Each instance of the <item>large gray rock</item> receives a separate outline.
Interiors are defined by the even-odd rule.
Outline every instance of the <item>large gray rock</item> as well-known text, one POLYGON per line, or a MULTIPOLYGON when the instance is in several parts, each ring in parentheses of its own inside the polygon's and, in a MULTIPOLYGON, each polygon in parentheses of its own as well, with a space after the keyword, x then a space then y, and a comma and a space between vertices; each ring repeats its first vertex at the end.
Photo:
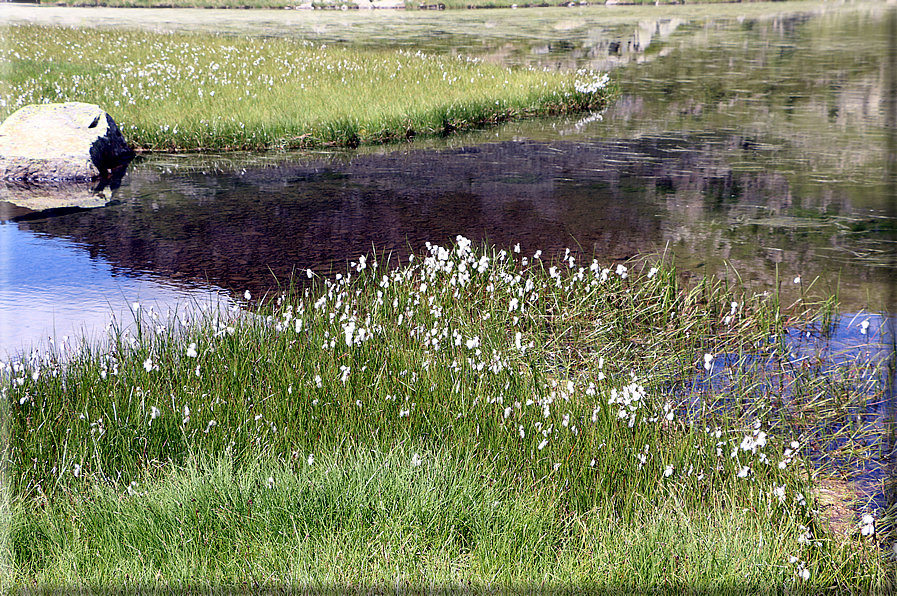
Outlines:
POLYGON ((12 114, 0 127, 0 178, 11 180, 47 181, 56 180, 84 180, 108 176, 111 170, 127 164, 135 155, 129 147, 113 119, 97 105, 70 102, 59 104, 29 105, 12 114))

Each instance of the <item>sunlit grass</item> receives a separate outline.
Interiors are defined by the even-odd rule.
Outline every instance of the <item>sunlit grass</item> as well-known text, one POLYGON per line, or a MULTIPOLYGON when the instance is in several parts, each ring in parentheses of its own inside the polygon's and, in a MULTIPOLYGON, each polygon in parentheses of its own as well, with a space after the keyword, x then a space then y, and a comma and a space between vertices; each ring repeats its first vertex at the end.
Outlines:
POLYGON ((27 104, 77 101, 98 104, 111 114, 131 144, 141 150, 205 150, 294 148, 333 144, 349 146, 409 139, 417 135, 438 135, 512 119, 603 107, 613 90, 604 74, 587 72, 567 73, 508 68, 459 57, 442 57, 402 51, 366 51, 315 45, 300 40, 232 38, 208 35, 166 34, 24 26, 11 26, 0 29, 0 118, 27 104))
MULTIPOLYGON (((551 586, 639 589, 697 585, 706 589, 893 589, 894 560, 878 547, 892 540, 894 511, 873 511, 873 533, 858 518, 849 537, 833 535, 814 496, 814 457, 822 439, 849 427, 884 390, 877 360, 858 357, 815 370, 793 354, 784 333, 818 321, 812 309, 780 306, 774 296, 751 295, 712 279, 685 286, 668 263, 604 265, 572 252, 546 263, 539 253, 473 247, 461 236, 454 247, 429 246, 409 263, 391 263, 384 254, 360 258, 331 280, 303 271, 305 284, 273 300, 242 311, 206 312, 176 326, 159 324, 155 311, 134 303, 135 324, 119 326, 107 344, 53 349, 4 365, 4 402, 10 411, 6 482, 13 515, 8 537, 13 583, 25 586, 138 582, 144 585, 237 585, 250 576, 264 585, 375 586, 462 586, 471 591, 492 587, 551 586)), ((842 445, 867 446, 867 426, 839 437, 842 445)))

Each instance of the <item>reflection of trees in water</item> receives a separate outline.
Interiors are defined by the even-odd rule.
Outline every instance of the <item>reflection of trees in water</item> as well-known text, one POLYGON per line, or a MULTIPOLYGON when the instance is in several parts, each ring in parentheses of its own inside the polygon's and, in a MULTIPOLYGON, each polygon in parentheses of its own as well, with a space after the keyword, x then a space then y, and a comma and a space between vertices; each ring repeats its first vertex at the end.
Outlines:
MULTIPOLYGON (((789 215, 796 201, 786 175, 774 171, 736 172, 727 162, 742 159, 744 140, 739 137, 694 139, 669 138, 595 144, 511 142, 436 152, 418 151, 359 156, 349 161, 312 161, 223 173, 162 174, 150 162, 134 169, 116 196, 122 204, 92 211, 20 223, 33 231, 72 238, 122 268, 157 272, 175 278, 207 280, 226 287, 262 291, 273 286, 272 272, 280 281, 310 266, 323 271, 376 248, 393 251, 399 258, 428 241, 445 245, 458 234, 507 246, 520 242, 526 251, 577 248, 608 261, 664 248, 668 240, 677 254, 715 260, 730 259, 762 281, 772 282, 776 262, 820 266, 818 248, 851 241, 829 231, 806 234, 806 228, 785 236, 760 222, 739 223, 739 219, 789 215)), ((803 214, 826 213, 811 201, 798 201, 803 214)), ((849 197, 829 196, 826 200, 849 213, 849 197)))

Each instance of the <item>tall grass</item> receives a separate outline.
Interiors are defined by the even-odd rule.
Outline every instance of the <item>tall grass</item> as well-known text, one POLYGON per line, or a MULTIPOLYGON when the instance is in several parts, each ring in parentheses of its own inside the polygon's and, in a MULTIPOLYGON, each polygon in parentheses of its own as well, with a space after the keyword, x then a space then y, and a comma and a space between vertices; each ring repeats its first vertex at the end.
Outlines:
MULTIPOLYGON (((386 255, 368 255, 331 280, 308 271, 305 286, 252 305, 245 311, 210 312, 176 326, 158 324, 154 311, 135 303, 135 324, 117 329, 107 346, 85 345, 66 356, 51 350, 5 365, 4 402, 10 410, 5 476, 12 514, 8 543, 14 585, 139 583, 146 586, 235 585, 248 580, 262 586, 460 587, 473 591, 516 586, 633 589, 696 586, 706 589, 894 589, 894 558, 879 548, 892 542, 894 511, 876 511, 874 535, 861 535, 859 518, 849 536, 833 536, 813 494, 818 425, 804 415, 815 407, 838 429, 884 391, 877 362, 857 358, 842 364, 844 377, 862 381, 857 391, 801 372, 782 339, 787 323, 815 320, 803 306, 783 310, 770 297, 746 295, 711 279, 686 287, 669 264, 606 266, 571 252, 548 264, 537 254, 478 247, 461 237, 450 249, 429 245, 409 263, 391 263, 386 255)), ((860 445, 862 432, 843 437, 860 445)))
POLYGON ((402 51, 365 51, 314 45, 300 40, 232 38, 221 36, 53 28, 28 25, 0 28, 0 118, 26 104, 74 101, 97 103, 111 114, 131 144, 141 150, 204 150, 293 148, 326 145, 350 146, 410 139, 417 135, 438 135, 511 119, 603 107, 613 90, 604 74, 588 72, 565 73, 506 68, 459 57, 442 57, 402 51))

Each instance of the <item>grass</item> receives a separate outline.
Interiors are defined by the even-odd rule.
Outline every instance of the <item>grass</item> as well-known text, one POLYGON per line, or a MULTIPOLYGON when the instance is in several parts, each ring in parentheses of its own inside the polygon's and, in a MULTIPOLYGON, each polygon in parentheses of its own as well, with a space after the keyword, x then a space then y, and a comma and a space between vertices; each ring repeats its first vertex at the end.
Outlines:
POLYGON ((0 118, 27 104, 78 101, 98 104, 111 114, 132 146, 143 151, 290 149, 326 145, 349 146, 407 140, 419 135, 441 135, 511 119, 602 108, 614 90, 604 74, 584 71, 568 73, 506 68, 469 59, 444 57, 401 51, 366 51, 315 45, 300 40, 232 38, 223 36, 67 29, 26 25, 0 28, 0 118))
MULTIPOLYGON (((333 279, 310 272, 283 294, 260 301, 246 294, 246 309, 180 315, 180 323, 162 326, 154 309, 134 304, 135 322, 118 325, 106 345, 57 346, 3 366, 7 436, 4 501, 12 513, 4 540, 9 588, 136 585, 146 589, 426 589, 469 592, 512 589, 715 590, 894 590, 893 522, 895 512, 856 502, 857 510, 874 512, 876 534, 862 537, 858 518, 847 535, 834 535, 814 495, 814 485, 828 473, 813 466, 823 440, 837 436, 840 461, 865 461, 881 432, 866 425, 866 411, 885 391, 878 360, 860 356, 809 365, 787 343, 785 330, 819 325, 809 294, 793 308, 709 279, 686 286, 667 262, 605 266, 572 253, 547 263, 539 255, 472 245, 461 236, 452 248, 430 246, 408 263, 392 263, 385 254, 360 258, 333 279)), ((834 305, 828 300, 819 309, 830 316, 834 305)))

